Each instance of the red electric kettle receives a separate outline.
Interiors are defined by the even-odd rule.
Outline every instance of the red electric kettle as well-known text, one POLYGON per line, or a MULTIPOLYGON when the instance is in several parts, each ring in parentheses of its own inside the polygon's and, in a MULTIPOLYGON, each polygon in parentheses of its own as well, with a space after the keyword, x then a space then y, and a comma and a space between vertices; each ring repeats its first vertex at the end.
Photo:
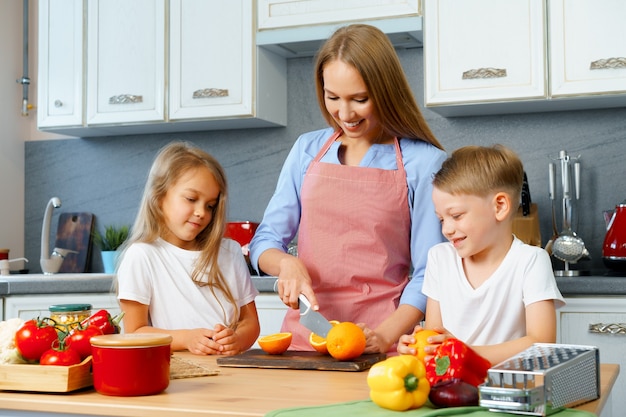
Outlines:
POLYGON ((607 230, 603 245, 602 254, 604 263, 607 268, 615 270, 626 270, 626 199, 616 206, 614 211, 607 224, 607 230))

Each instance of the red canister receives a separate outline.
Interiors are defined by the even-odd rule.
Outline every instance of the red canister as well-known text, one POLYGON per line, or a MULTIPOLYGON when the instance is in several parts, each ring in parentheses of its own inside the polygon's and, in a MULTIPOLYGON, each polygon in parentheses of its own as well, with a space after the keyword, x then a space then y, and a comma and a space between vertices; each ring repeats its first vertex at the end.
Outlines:
POLYGON ((157 394, 168 388, 170 377, 170 346, 173 338, 169 335, 155 334, 111 334, 92 337, 91 340, 93 360, 93 377, 95 390, 101 394, 115 396, 139 396, 157 394))

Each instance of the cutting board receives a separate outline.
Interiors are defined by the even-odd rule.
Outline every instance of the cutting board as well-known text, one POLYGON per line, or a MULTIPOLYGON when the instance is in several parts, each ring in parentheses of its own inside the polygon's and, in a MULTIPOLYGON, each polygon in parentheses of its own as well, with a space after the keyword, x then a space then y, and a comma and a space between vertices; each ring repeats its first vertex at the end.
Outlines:
POLYGON ((311 370, 348 371, 363 371, 368 369, 374 364, 385 359, 386 355, 381 353, 375 354, 365 354, 351 361, 339 361, 330 356, 313 351, 288 351, 279 355, 271 355, 266 353, 260 349, 251 349, 237 355, 220 357, 215 360, 219 366, 234 367, 248 367, 265 368, 288 369, 311 370))
POLYGON ((55 247, 73 250, 79 252, 68 254, 62 264, 59 272, 64 273, 80 273, 87 272, 91 254, 91 246, 94 217, 93 213, 79 212, 73 213, 61 213, 59 218, 56 236, 55 247))

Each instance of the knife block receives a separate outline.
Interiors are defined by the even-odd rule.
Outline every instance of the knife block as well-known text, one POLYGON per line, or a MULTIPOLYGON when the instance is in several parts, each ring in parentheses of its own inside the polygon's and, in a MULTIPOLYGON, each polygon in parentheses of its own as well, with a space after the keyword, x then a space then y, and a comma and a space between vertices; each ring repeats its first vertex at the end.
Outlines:
POLYGON ((523 216, 521 205, 518 209, 513 221, 513 232, 518 239, 530 245, 542 247, 537 204, 533 203, 532 202, 529 215, 523 216))

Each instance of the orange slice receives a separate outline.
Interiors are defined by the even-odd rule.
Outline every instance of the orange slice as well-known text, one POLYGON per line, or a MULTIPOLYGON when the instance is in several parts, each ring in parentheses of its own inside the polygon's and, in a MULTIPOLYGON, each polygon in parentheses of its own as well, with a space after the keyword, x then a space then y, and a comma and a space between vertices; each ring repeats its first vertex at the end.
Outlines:
POLYGON ((283 332, 264 336, 260 337, 257 341, 262 350, 269 354, 281 354, 285 352, 289 347, 291 343, 292 339, 292 333, 288 332, 283 332))
POLYGON ((358 357, 364 352, 366 345, 366 338, 362 329, 352 322, 341 322, 330 329, 326 338, 327 349, 330 355, 337 360, 350 360, 358 357))
MULTIPOLYGON (((327 343, 325 338, 315 333, 311 332, 309 336, 309 342, 312 347, 318 352, 324 354, 328 354, 327 343)), ((330 320, 331 325, 335 326, 335 325, 339 324, 339 321, 334 320, 330 320)))

